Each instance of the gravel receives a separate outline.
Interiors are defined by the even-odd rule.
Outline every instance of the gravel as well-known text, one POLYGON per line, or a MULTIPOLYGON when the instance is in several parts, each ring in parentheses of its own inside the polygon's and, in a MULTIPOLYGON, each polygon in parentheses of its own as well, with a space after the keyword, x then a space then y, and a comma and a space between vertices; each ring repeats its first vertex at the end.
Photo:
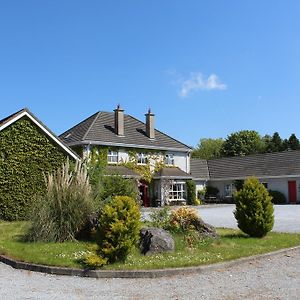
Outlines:
POLYGON ((185 276, 175 276, 167 278, 149 279, 99 279, 49 275, 13 269, 6 265, 0 263, 0 293, 1 299, 122 299, 239 299, 299 299, 300 291, 300 249, 297 249, 270 257, 243 263, 229 268, 206 272, 202 274, 185 276))

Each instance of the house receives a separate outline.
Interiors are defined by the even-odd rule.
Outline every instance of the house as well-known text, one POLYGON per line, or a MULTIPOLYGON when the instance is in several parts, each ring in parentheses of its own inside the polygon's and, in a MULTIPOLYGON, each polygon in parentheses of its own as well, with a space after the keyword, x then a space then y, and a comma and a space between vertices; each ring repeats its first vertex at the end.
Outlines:
POLYGON ((205 186, 212 186, 218 188, 220 199, 232 198, 235 187, 236 180, 244 180, 250 176, 258 177, 260 181, 267 189, 279 191, 284 194, 288 203, 293 203, 300 202, 300 151, 296 150, 294 151, 288 151, 272 153, 258 154, 239 157, 231 157, 209 160, 208 161, 196 159, 191 159, 191 174, 196 182, 197 189, 200 190, 205 186))
POLYGON ((26 108, 25 108, 1 120, 0 120, 0 219, 13 220, 26 218, 27 210, 36 193, 43 193, 45 186, 44 175, 57 169, 68 158, 75 160, 80 158, 26 108))
POLYGON ((188 146, 160 131, 155 128, 155 115, 149 110, 146 114, 145 123, 130 115, 124 113, 124 110, 119 106, 112 112, 107 112, 99 111, 89 117, 60 135, 60 139, 67 145, 79 154, 83 159, 90 159, 94 155, 98 155, 100 159, 105 160, 109 168, 110 172, 116 173, 120 172, 121 176, 132 177, 134 174, 139 175, 139 189, 142 201, 144 206, 163 204, 169 202, 186 202, 186 180, 193 178, 190 174, 190 154, 192 149, 188 146))

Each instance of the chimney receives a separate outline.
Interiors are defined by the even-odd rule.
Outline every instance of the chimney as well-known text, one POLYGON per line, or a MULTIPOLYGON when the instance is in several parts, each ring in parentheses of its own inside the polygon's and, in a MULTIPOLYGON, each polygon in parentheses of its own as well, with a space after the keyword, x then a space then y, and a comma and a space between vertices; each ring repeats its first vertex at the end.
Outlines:
POLYGON ((146 118, 146 132, 147 136, 151 139, 154 139, 155 137, 154 119, 154 117, 155 115, 152 113, 150 107, 147 114, 145 114, 146 118))
POLYGON ((120 107, 119 103, 114 111, 115 113, 115 133, 119 136, 124 136, 124 110, 120 107))

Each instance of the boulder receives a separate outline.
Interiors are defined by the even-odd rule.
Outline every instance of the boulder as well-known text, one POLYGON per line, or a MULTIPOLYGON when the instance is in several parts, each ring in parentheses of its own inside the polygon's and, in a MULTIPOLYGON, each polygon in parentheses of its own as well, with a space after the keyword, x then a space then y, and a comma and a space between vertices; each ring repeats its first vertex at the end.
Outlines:
POLYGON ((140 234, 140 250, 142 254, 146 255, 150 255, 156 253, 169 252, 174 251, 175 247, 174 239, 173 238, 169 232, 163 229, 159 228, 151 227, 153 228, 145 228, 141 229, 140 234))
POLYGON ((199 218, 198 220, 194 220, 193 224, 196 230, 201 238, 217 238, 219 237, 215 229, 212 225, 206 223, 201 219, 199 218))

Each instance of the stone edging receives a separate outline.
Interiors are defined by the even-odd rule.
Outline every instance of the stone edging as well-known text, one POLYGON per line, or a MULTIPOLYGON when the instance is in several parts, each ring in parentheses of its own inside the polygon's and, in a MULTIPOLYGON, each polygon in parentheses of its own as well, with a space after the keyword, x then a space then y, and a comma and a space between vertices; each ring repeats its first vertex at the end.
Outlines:
POLYGON ((7 264, 16 269, 19 269, 57 275, 62 275, 86 277, 97 278, 153 278, 192 274, 201 273, 222 269, 259 259, 267 258, 270 257, 288 252, 292 250, 300 249, 300 246, 296 246, 267 253, 248 257, 240 258, 235 260, 212 264, 193 267, 179 268, 154 269, 152 270, 89 270, 75 269, 63 267, 48 266, 28 263, 14 260, 4 255, 0 255, 0 262, 7 264))

